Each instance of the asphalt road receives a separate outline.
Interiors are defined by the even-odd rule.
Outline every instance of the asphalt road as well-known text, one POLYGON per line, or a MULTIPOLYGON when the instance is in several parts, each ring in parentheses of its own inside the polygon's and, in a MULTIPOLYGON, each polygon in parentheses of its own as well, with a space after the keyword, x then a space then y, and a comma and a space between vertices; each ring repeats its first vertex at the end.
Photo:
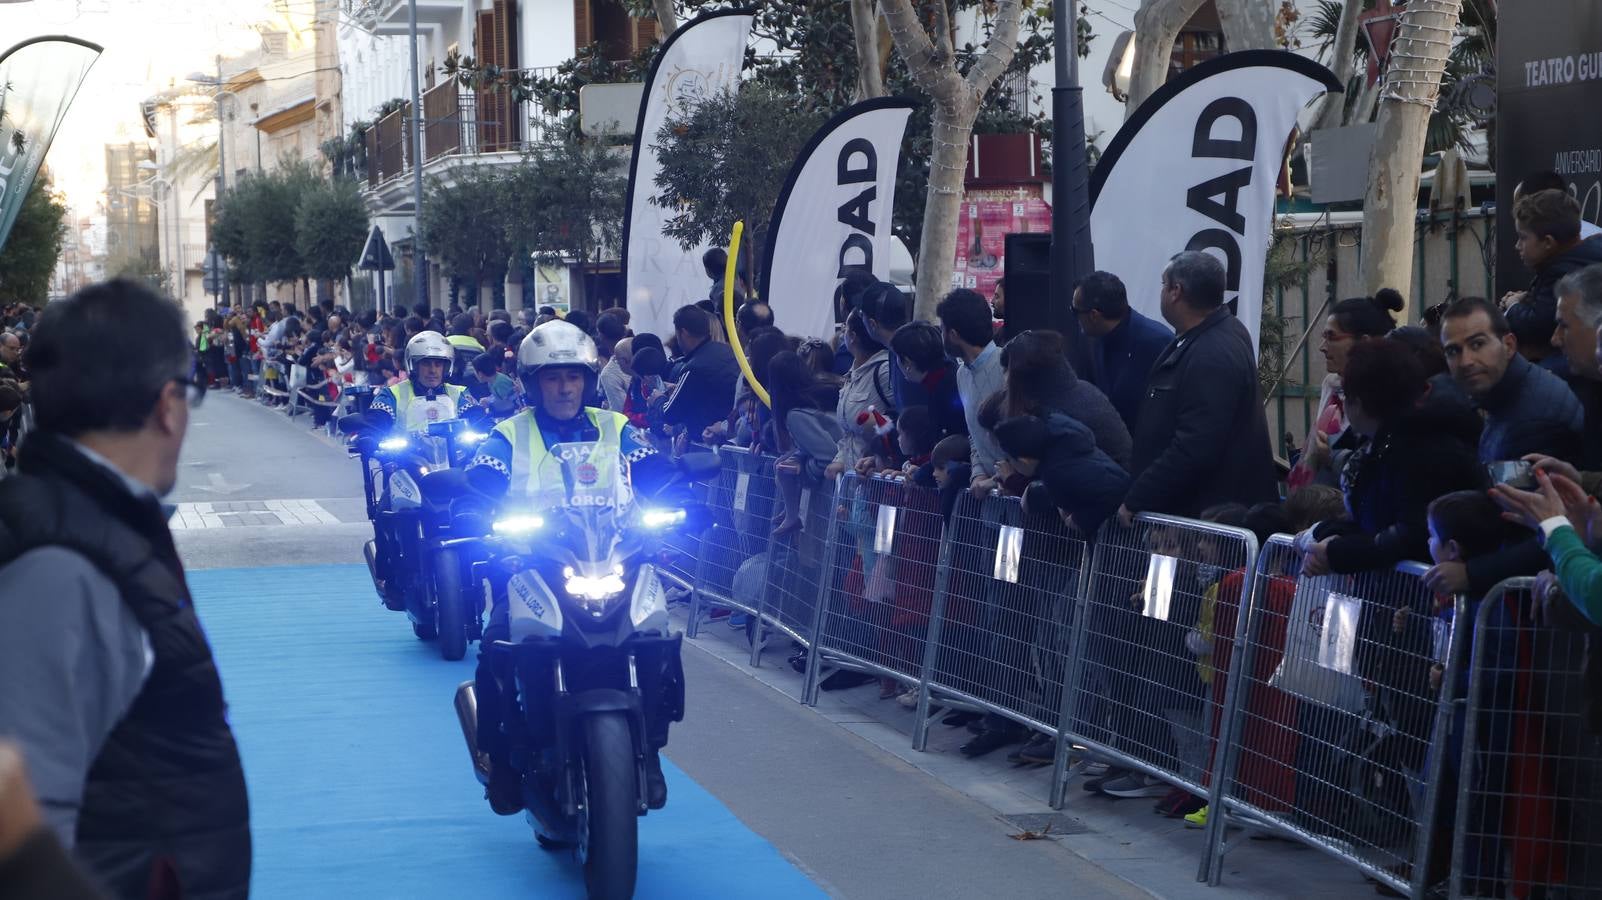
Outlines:
MULTIPOLYGON (((821 715, 696 644, 687 642, 685 663, 690 684, 689 714, 675 730, 667 754, 673 763, 828 894, 849 898, 1139 897, 1152 895, 1051 840, 1025 841, 996 811, 877 746, 830 716, 821 715)), ((195 413, 176 492, 175 537, 190 569, 262 569, 246 576, 273 579, 272 568, 361 563, 360 547, 368 536, 356 465, 331 440, 313 433, 305 416, 293 419, 230 395, 217 395, 195 413)), ((402 617, 370 603, 372 638, 393 643, 393 653, 415 655, 419 650, 402 617)), ((739 865, 714 846, 690 846, 707 867, 739 865)), ((728 893, 726 881, 709 877, 706 890, 684 896, 759 896, 761 891, 728 893)), ((1176 861, 1177 884, 1186 884, 1194 861, 1176 861)), ((336 706, 340 684, 325 686, 336 706)), ((463 662, 461 677, 469 677, 472 662, 463 662)), ((439 776, 459 782, 460 771, 439 776)))

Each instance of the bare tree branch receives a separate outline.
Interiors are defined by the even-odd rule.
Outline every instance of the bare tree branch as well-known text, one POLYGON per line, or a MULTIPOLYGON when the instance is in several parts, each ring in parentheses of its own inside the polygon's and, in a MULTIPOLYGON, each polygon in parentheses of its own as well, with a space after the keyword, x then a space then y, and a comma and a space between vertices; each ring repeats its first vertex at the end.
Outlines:
MULTIPOLYGON (((1331 51, 1330 66, 1335 78, 1344 86, 1349 85, 1355 69, 1355 51, 1362 0, 1345 0, 1331 51)), ((1325 95, 1313 129, 1337 127, 1343 124, 1347 101, 1351 101, 1354 108, 1358 107, 1360 101, 1345 94, 1332 92, 1325 95)))
POLYGON ((672 0, 653 0, 653 8, 662 38, 665 39, 673 33, 678 27, 677 14, 672 0))
POLYGON ((1009 66, 1015 53, 1021 18, 1022 4, 1019 0, 1003 0, 997 3, 997 15, 984 52, 967 73, 966 84, 975 102, 981 100, 994 83, 1009 66))
POLYGON ((856 96, 857 101, 886 96, 881 60, 879 37, 879 18, 873 0, 850 0, 850 10, 858 67, 858 84, 856 96))
POLYGON ((883 0, 881 8, 895 46, 907 64, 909 73, 917 85, 932 96, 938 98, 950 91, 936 57, 936 50, 912 5, 912 0, 883 0))
POLYGON ((1270 0, 1214 0, 1228 52, 1234 52, 1251 49, 1271 49, 1275 47, 1274 30, 1276 4, 1270 0))
POLYGON ((1135 16, 1135 56, 1126 106, 1126 119, 1130 117, 1151 94, 1166 81, 1175 41, 1183 27, 1203 4, 1204 0, 1143 0, 1135 16))

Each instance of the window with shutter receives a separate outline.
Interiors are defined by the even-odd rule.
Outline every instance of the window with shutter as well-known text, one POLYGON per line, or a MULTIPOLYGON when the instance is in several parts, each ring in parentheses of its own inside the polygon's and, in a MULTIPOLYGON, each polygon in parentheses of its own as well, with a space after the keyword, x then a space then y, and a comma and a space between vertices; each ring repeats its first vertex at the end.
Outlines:
MULTIPOLYGON (((481 152, 499 152, 503 141, 502 128, 497 116, 497 105, 494 92, 481 84, 476 90, 475 111, 476 115, 478 144, 481 152)), ((476 58, 480 66, 498 65, 499 54, 494 10, 477 12, 477 25, 475 33, 476 58)))

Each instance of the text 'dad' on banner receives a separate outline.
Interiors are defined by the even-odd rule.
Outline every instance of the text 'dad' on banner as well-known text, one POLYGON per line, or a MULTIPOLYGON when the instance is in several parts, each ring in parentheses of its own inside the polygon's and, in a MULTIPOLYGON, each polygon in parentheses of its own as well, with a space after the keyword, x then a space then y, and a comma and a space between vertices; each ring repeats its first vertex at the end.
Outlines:
POLYGON ((1117 275, 1126 285, 1130 306, 1151 318, 1160 318, 1160 276, 1171 258, 1180 251, 1199 250, 1214 254, 1226 266, 1226 301, 1252 334, 1254 348, 1259 335, 1264 273, 1273 220, 1275 191, 1288 140, 1304 107, 1321 94, 1343 89, 1326 67, 1286 51, 1254 50, 1228 54, 1203 63, 1169 80, 1124 124, 1102 156, 1091 180, 1091 224, 1097 267, 1117 275))
POLYGON ((904 130, 915 103, 901 98, 880 98, 856 104, 840 112, 816 132, 800 154, 779 197, 768 231, 761 294, 773 310, 776 325, 787 334, 823 339, 832 338, 835 326, 833 295, 838 282, 853 268, 868 271, 881 280, 889 278, 895 185, 904 130))

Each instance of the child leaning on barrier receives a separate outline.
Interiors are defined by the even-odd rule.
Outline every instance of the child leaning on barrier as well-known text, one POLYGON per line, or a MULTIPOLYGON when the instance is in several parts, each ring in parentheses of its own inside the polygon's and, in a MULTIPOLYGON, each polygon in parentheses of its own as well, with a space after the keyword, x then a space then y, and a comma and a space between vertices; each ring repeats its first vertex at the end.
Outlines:
MULTIPOLYGON (((1096 445, 1094 436, 1086 426, 1065 414, 1053 413, 1043 418, 1030 415, 1013 417, 997 424, 993 432, 1011 471, 1003 484, 1009 493, 1024 494, 1027 508, 1032 498, 1051 501, 1065 520, 1085 534, 1094 535, 1104 520, 1115 512, 1127 492, 1130 479, 1128 473, 1096 445), (1044 494, 1037 489, 1025 495, 1023 490, 1038 482, 1044 486, 1044 494)), ((1046 510, 1025 510, 1037 514, 1046 510)))
POLYGON ((971 442, 967 435, 949 435, 935 444, 930 463, 931 476, 940 493, 940 506, 944 519, 949 521, 957 499, 969 485, 971 469, 970 462, 971 442))
MULTIPOLYGON (((1433 501, 1427 511, 1430 556, 1436 564, 1452 562, 1466 563, 1500 551, 1509 534, 1496 503, 1485 492, 1466 490, 1445 494, 1433 501)), ((1501 824, 1500 806, 1508 772, 1510 722, 1483 722, 1477 767, 1479 786, 1492 801, 1472 811, 1467 847, 1467 876, 1493 879, 1500 874, 1501 850, 1497 838, 1501 824)), ((1436 596, 1433 620, 1404 605, 1395 611, 1391 625, 1399 636, 1413 629, 1430 628, 1434 661, 1429 673, 1431 691, 1438 694, 1442 688, 1451 628, 1460 625, 1468 630, 1469 639, 1460 641, 1453 697, 1466 698, 1470 681, 1469 665, 1473 641, 1490 640, 1498 642, 1481 650, 1488 674, 1508 671, 1502 662, 1513 650, 1495 637, 1472 633, 1481 599, 1471 597, 1462 623, 1455 623, 1453 597, 1436 596)), ((1427 859, 1427 884, 1434 884, 1445 875, 1451 858, 1451 843, 1460 772, 1465 707, 1460 703, 1454 705, 1453 724, 1440 747, 1443 736, 1436 735, 1429 752, 1444 752, 1433 840, 1427 859)), ((1487 694, 1495 697, 1506 687, 1490 676, 1483 687, 1487 694)), ((1506 634, 1506 630, 1492 629, 1492 635, 1506 634)))

